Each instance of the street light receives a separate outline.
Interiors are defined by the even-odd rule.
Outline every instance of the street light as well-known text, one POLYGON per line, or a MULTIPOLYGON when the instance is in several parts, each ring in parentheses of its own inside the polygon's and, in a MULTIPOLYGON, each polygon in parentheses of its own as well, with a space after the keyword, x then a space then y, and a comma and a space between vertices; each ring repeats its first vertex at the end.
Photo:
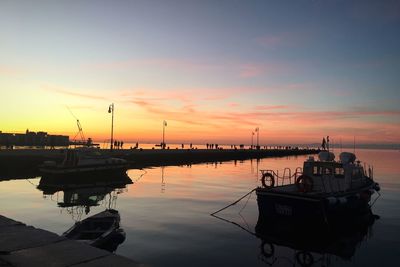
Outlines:
POLYGON ((260 148, 259 145, 259 128, 258 126, 255 130, 256 133, 257 131, 257 144, 256 148, 259 149, 260 148))
POLYGON ((251 143, 251 149, 253 149, 253 144, 254 134, 256 133, 252 132, 251 143))
POLYGON ((164 120, 163 123, 163 136, 162 147, 164 150, 166 145, 165 144, 165 128, 167 125, 167 121, 164 120))
POLYGON ((113 127, 114 111, 114 103, 113 103, 109 105, 108 113, 112 113, 111 129, 111 152, 113 149, 113 127))

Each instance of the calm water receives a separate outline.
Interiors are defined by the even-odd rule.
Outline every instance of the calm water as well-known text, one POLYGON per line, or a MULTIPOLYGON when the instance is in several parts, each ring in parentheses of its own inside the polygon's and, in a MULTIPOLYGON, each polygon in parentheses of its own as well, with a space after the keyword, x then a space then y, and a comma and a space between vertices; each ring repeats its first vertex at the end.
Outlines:
MULTIPOLYGON (((296 260, 296 254, 300 248, 293 249, 284 244, 274 244, 274 254, 268 258, 262 255, 260 246, 262 241, 234 224, 210 216, 211 213, 233 202, 259 185, 258 169, 282 170, 286 167, 294 168, 301 165, 306 157, 291 157, 287 158, 264 159, 258 162, 254 160, 185 166, 176 166, 138 170, 129 170, 128 174, 134 183, 108 194, 111 189, 97 188, 78 192, 74 198, 78 203, 80 198, 88 203, 98 203, 89 210, 81 205, 62 209, 59 204, 65 202, 63 191, 48 196, 36 188, 40 179, 5 181, 0 183, 0 214, 29 224, 61 234, 74 224, 75 220, 96 214, 108 207, 115 207, 121 213, 121 224, 127 235, 125 242, 118 247, 116 253, 153 266, 301 266, 296 260)), ((353 256, 348 260, 326 253, 311 253, 314 260, 314 266, 397 266, 400 259, 400 152, 387 150, 358 150, 358 159, 374 165, 375 179, 380 183, 382 196, 376 201, 372 209, 374 214, 380 215, 366 235, 361 235, 353 256)), ((232 221, 251 232, 255 231, 258 215, 255 192, 235 205, 218 214, 222 218, 232 221)))

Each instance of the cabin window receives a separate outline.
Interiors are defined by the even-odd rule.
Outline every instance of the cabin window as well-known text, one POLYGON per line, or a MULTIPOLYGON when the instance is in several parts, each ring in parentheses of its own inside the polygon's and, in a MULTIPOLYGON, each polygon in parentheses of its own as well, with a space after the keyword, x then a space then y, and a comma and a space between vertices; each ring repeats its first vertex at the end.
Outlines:
POLYGON ((335 168, 335 176, 338 177, 344 177, 344 169, 342 168, 335 168))
POLYGON ((321 175, 321 168, 317 166, 314 166, 313 169, 313 175, 318 175, 316 176, 321 175))
POLYGON ((328 168, 323 168, 323 174, 327 175, 331 175, 332 173, 332 169, 328 168))

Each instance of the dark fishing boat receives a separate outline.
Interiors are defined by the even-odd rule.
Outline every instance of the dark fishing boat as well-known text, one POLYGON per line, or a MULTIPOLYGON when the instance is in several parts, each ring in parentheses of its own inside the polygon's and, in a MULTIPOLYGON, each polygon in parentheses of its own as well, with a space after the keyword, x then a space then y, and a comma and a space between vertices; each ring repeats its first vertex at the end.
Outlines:
POLYGON ((107 156, 101 154, 98 148, 79 148, 75 149, 67 149, 65 155, 64 160, 59 165, 54 161, 46 161, 38 167, 43 176, 55 176, 59 177, 72 176, 83 176, 88 177, 88 175, 92 175, 96 176, 101 175, 112 175, 125 173, 128 167, 128 164, 126 160, 118 158, 114 158, 107 156))
POLYGON ((78 241, 86 243, 95 247, 106 249, 112 251, 121 243, 125 240, 125 232, 120 227, 120 216, 118 211, 113 209, 109 209, 94 215, 74 224, 75 225, 61 235, 64 237, 78 241))
POLYGON ((357 161, 354 154, 346 152, 341 153, 339 162, 334 160, 335 156, 332 152, 324 151, 319 154, 319 160, 316 160, 312 157, 305 161, 302 170, 299 167, 292 176, 289 169, 281 178, 276 171, 268 170, 261 170, 262 176, 261 180, 263 187, 258 187, 256 191, 260 215, 267 218, 275 218, 292 220, 295 219, 297 223, 304 224, 320 221, 332 223, 337 220, 341 220, 343 216, 364 212, 368 209, 372 194, 380 189, 379 184, 374 181, 373 176, 373 168, 369 166, 367 175, 366 166, 357 161))

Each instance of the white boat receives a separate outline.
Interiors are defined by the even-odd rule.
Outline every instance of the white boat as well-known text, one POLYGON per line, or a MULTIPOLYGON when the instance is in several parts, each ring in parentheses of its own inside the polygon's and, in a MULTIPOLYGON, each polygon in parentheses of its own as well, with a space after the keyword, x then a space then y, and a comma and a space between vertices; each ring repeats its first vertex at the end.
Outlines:
POLYGON ((98 149, 92 148, 81 148, 77 149, 70 149, 66 150, 64 160, 59 165, 54 161, 46 161, 38 168, 43 175, 63 176, 78 175, 84 175, 86 176, 90 174, 99 175, 122 174, 126 172, 128 165, 126 160, 118 158, 114 158, 102 155, 98 149))
POLYGON ((300 222, 305 223, 320 221, 328 222, 332 223, 336 220, 340 220, 343 216, 366 211, 369 207, 369 203, 373 193, 380 190, 379 184, 374 181, 373 176, 373 168, 369 167, 367 172, 366 167, 360 161, 356 161, 356 156, 352 153, 344 152, 340 154, 340 161, 335 161, 335 157, 333 153, 327 151, 323 151, 318 154, 319 160, 315 160, 313 156, 304 162, 303 169, 298 168, 293 175, 289 174, 290 170, 281 178, 275 171, 269 170, 261 170, 262 177, 261 180, 263 186, 256 189, 257 199, 260 215, 265 218, 278 218, 295 219, 300 222))

